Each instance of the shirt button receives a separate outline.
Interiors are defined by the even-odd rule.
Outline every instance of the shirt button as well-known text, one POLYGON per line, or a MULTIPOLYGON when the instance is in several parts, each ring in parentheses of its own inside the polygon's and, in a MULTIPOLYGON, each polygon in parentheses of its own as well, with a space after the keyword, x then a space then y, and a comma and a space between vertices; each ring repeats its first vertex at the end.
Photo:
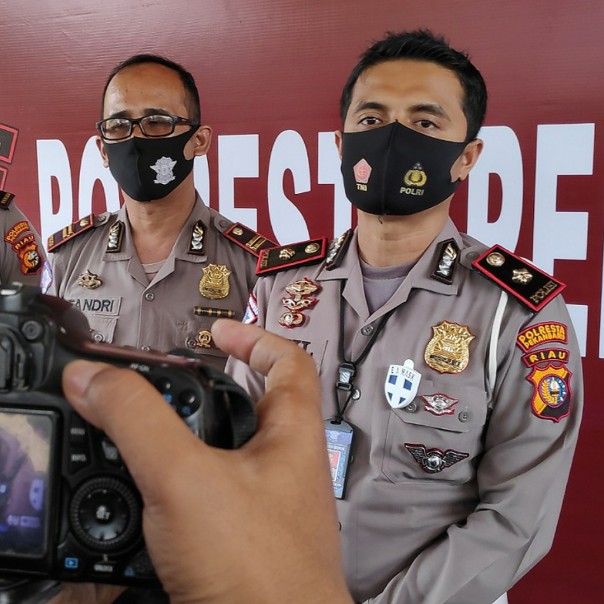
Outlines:
POLYGON ((104 338, 103 334, 96 332, 98 333, 94 333, 93 338, 94 341, 97 342, 103 342, 104 340, 104 338))
POLYGON ((361 397, 361 392, 359 389, 355 388, 353 391, 352 396, 352 400, 359 400, 361 397))
POLYGON ((463 411, 461 411, 458 416, 459 421, 463 423, 467 422, 470 419, 470 415, 469 411, 465 410, 463 411))
POLYGON ((155 294, 152 292, 146 292, 144 296, 147 301, 153 301, 155 297, 155 294))
POLYGON ((403 410, 409 413, 414 413, 417 409, 417 404, 414 402, 411 403, 402 409, 405 409, 403 410))
POLYGON ((151 347, 147 345, 143 345, 142 347, 141 345, 141 350, 145 352, 149 352, 151 349, 151 347))
POLYGON ((374 330, 373 326, 371 325, 367 325, 361 329, 361 334, 365 336, 368 336, 372 334, 374 330))

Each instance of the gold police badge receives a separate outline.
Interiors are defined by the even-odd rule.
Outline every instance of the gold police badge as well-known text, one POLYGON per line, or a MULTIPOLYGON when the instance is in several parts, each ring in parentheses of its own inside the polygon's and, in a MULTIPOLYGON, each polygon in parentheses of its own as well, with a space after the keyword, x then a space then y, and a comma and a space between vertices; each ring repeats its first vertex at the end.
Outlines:
POLYGON ((206 268, 203 268, 203 275, 199 283, 199 291, 203 297, 211 299, 222 299, 228 296, 230 289, 229 278, 231 271, 224 265, 209 264, 206 268))
POLYGON ((475 337, 469 330, 467 326, 463 326, 452 322, 443 321, 442 323, 436 326, 432 326, 433 332, 433 336, 426 348, 424 358, 427 365, 440 373, 451 373, 456 374, 461 372, 467 367, 469 360, 469 344, 475 337))

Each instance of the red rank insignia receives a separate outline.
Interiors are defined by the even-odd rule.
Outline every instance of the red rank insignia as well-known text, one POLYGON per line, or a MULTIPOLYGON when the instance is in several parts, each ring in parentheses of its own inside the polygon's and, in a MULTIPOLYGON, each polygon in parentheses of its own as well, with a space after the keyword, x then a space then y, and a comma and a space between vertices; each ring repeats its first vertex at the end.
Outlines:
POLYGON ((570 413, 571 398, 570 381, 572 374, 565 366, 555 366, 549 362, 545 367, 536 365, 533 368, 530 375, 525 378, 534 385, 534 392, 532 400, 532 409, 534 414, 541 419, 548 419, 558 423, 570 413))

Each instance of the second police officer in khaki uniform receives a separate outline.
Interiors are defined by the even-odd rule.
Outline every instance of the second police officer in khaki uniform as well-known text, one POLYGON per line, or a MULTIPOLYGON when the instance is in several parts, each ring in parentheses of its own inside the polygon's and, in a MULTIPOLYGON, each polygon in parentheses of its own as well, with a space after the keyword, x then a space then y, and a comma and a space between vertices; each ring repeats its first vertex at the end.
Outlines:
MULTIPOLYGON (((312 355, 321 374, 327 443, 340 524, 347 584, 356 602, 387 604, 492 604, 543 557, 551 546, 575 447, 580 421, 583 395, 580 353, 561 291, 563 284, 499 246, 490 249, 458 231, 449 217, 449 207, 457 182, 466 178, 478 158, 483 143, 476 138, 487 106, 484 80, 468 59, 428 32, 405 32, 387 37, 368 50, 350 76, 342 98, 343 133, 337 135, 347 196, 358 209, 358 227, 328 245, 321 239, 261 252, 261 277, 251 297, 245 319, 295 341, 312 355)), ((263 391, 263 379, 240 362, 230 361, 227 370, 256 397, 263 391)))
POLYGON ((7 284, 13 282, 18 282, 30 285, 40 285, 41 280, 48 281, 50 277, 50 268, 39 236, 29 220, 13 202, 14 194, 0 190, 0 232, 2 236, 0 259, 0 284, 7 284))
POLYGON ((199 96, 193 77, 179 65, 161 57, 138 54, 118 65, 109 76, 103 95, 103 120, 98 123, 100 153, 123 191, 125 205, 116 213, 85 217, 49 238, 48 244, 53 266, 53 282, 47 292, 68 299, 85 313, 97 341, 167 352, 179 348, 205 355, 204 359, 220 368, 224 367, 226 357, 212 342, 210 328, 216 317, 241 318, 251 289, 256 280, 255 269, 259 250, 273 244, 242 225, 233 224, 204 204, 195 191, 193 177, 193 159, 207 153, 211 139, 211 128, 200 124, 199 96))

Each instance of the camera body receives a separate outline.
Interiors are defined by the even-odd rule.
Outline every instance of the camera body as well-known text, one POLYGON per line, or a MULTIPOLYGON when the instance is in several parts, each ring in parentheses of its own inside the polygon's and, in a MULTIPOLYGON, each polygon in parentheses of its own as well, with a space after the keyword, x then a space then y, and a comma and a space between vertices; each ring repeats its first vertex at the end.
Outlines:
POLYGON ((72 360, 87 359, 133 369, 150 381, 194 433, 210 445, 223 448, 238 448, 256 432, 255 408, 245 391, 223 373, 196 359, 175 355, 163 355, 92 342, 86 318, 79 310, 64 300, 42 294, 38 288, 13 284, 0 287, 0 575, 149 587, 159 584, 144 544, 141 525, 142 503, 139 493, 115 446, 104 433, 86 422, 75 413, 62 394, 61 379, 64 366, 72 360))

